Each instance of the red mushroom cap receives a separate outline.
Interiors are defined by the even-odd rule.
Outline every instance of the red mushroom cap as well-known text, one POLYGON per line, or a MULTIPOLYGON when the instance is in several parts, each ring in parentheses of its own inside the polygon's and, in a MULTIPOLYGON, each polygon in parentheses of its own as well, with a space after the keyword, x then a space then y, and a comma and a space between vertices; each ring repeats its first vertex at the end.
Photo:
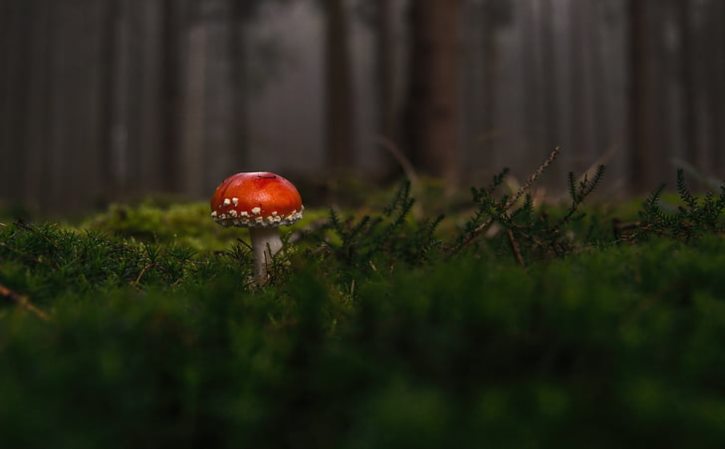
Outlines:
POLYGON ((292 224, 302 217, 303 206, 300 194, 292 183, 283 177, 270 172, 250 172, 234 174, 223 181, 217 188, 211 200, 211 216, 216 222, 225 226, 258 227, 273 227, 292 224))

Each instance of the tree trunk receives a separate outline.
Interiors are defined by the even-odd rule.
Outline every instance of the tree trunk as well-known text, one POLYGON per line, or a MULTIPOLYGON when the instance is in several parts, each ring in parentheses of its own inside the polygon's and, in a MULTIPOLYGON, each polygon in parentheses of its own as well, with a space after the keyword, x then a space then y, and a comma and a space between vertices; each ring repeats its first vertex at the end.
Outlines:
POLYGON ((406 119, 407 148, 415 165, 425 174, 442 178, 455 185, 458 175, 459 96, 458 87, 459 42, 458 36, 459 0, 415 0, 410 6, 411 45, 409 69, 409 88, 406 119))
MULTIPOLYGON (((605 58, 603 50, 601 6, 600 2, 593 2, 590 10, 589 31, 591 48, 590 55, 590 70, 592 119, 593 123, 592 128, 593 136, 592 140, 594 156, 598 157, 610 149, 613 143, 611 138, 612 134, 609 117, 610 101, 608 94, 607 62, 605 58)), ((594 159, 587 163, 592 164, 594 159)))
POLYGON ((11 156, 10 128, 12 113, 11 95, 13 78, 12 71, 14 65, 13 61, 15 56, 13 49, 16 44, 15 31, 17 18, 17 2, 7 2, 0 2, 0 52, 0 84, 0 160, 5 161, 0 166, 0 200, 9 200, 10 188, 8 182, 11 165, 11 156))
POLYGON ((685 160, 694 166, 700 166, 699 144, 697 120, 697 105, 695 75, 695 69, 696 59, 693 53, 696 49, 693 44, 692 6, 690 1, 676 1, 677 9, 678 25, 680 37, 680 87, 682 94, 682 125, 685 147, 685 160))
POLYGON ((247 153, 249 149, 249 114, 248 103, 249 93, 247 66, 247 29, 249 21, 253 15, 255 3, 233 2, 233 21, 231 25, 233 29, 230 35, 230 51, 232 80, 231 81, 235 102, 233 107, 235 120, 233 127, 235 147, 231 162, 233 166, 238 167, 237 172, 248 163, 247 153))
MULTIPOLYGON (((494 166, 496 162, 496 120, 497 98, 496 94, 497 78, 499 67, 499 55, 497 37, 497 28, 502 25, 497 23, 494 4, 495 0, 484 0, 482 11, 481 25, 483 29, 482 40, 483 51, 481 56, 483 67, 482 94, 482 107, 483 119, 481 124, 482 130, 482 141, 481 150, 484 154, 479 160, 489 166, 494 166)), ((493 168, 490 173, 500 168, 493 168)))
POLYGON ((555 147, 560 145, 559 120, 559 92, 557 80, 557 72, 559 68, 558 60, 556 50, 556 44, 554 22, 554 14, 552 0, 541 0, 541 48, 543 64, 542 71, 542 78, 545 114, 544 121, 545 125, 544 140, 544 148, 548 154, 555 147))
POLYGON ((592 47, 590 39, 590 29, 593 25, 591 19, 591 2, 583 2, 579 0, 574 0, 570 5, 570 50, 571 120, 572 143, 571 154, 576 156, 574 160, 574 171, 579 172, 587 169, 594 160, 593 142, 594 126, 592 116, 593 112, 591 83, 591 55, 592 47))
POLYGON ((328 168, 340 171, 351 171, 354 161, 354 136, 355 112, 350 50, 348 45, 349 33, 346 13, 344 3, 340 0, 324 0, 325 14, 325 69, 326 127, 326 160, 328 168))
POLYGON ((104 184, 102 188, 102 196, 107 200, 114 197, 118 189, 114 166, 114 104, 116 97, 113 92, 117 85, 118 69, 117 47, 118 24, 120 13, 119 0, 107 0, 105 4, 105 12, 102 22, 103 29, 101 39, 101 87, 102 91, 99 122, 100 130, 99 137, 100 171, 104 184))
POLYGON ((184 52, 185 56, 184 68, 185 74, 183 118, 184 128, 184 134, 181 158, 183 193, 189 196, 198 197, 204 193, 204 146, 205 142, 204 123, 205 97, 207 53, 207 32, 203 22, 194 14, 193 20, 188 31, 184 52))
POLYGON ((236 111, 238 93, 234 78, 233 41, 236 36, 232 0, 205 0, 203 14, 207 35, 205 88, 204 131, 204 148, 210 157, 206 157, 205 181, 203 187, 205 196, 225 177, 238 171, 235 154, 241 150, 237 138, 236 126, 238 118, 236 111))
POLYGON ((31 51, 31 68, 28 74, 30 87, 27 119, 23 130, 26 134, 27 148, 27 160, 32 162, 26 166, 24 191, 25 204, 34 209, 43 208, 48 205, 42 199, 47 188, 46 181, 49 175, 48 164, 48 147, 50 143, 48 136, 50 128, 50 104, 52 79, 50 75, 51 46, 52 30, 52 0, 34 0, 33 41, 33 47, 31 51))
POLYGON ((6 128, 3 133, 5 153, 1 162, 5 167, 5 172, 0 174, 5 185, 5 196, 14 202, 19 202, 23 196, 24 176, 26 164, 26 136, 23 126, 27 119, 27 113, 29 96, 29 75, 30 51, 32 47, 32 12, 33 3, 26 1, 15 1, 11 10, 9 33, 7 55, 7 77, 5 81, 6 94, 4 106, 6 110, 3 118, 6 128))
POLYGON ((180 28, 182 24, 178 0, 163 0, 161 7, 162 11, 160 27, 161 53, 162 62, 160 68, 161 87, 158 94, 160 105, 160 142, 159 157, 162 168, 159 174, 161 189, 167 192, 175 192, 179 184, 178 177, 180 176, 178 155, 179 129, 178 123, 180 104, 180 91, 179 74, 181 70, 179 44, 180 28))
POLYGON ((376 61, 376 72, 379 124, 380 134, 386 138, 395 141, 396 136, 395 99, 395 69, 393 25, 393 4, 391 0, 375 0, 376 4, 375 13, 375 43, 377 60, 376 61))
POLYGON ((709 71, 710 75, 709 83, 712 93, 708 98, 710 109, 710 130, 711 136, 710 147, 712 152, 710 166, 713 174, 720 179, 725 179, 725 84, 722 80, 725 80, 725 3, 720 0, 711 0, 711 11, 709 15, 709 40, 713 57, 717 62, 715 68, 709 71))
POLYGON ((651 68, 648 60, 649 54, 649 22, 647 14, 648 8, 645 0, 629 0, 628 6, 629 44, 629 116, 630 150, 629 183, 632 193, 641 194, 651 188, 653 183, 652 170, 654 149, 651 143, 650 124, 652 113, 653 96, 649 85, 651 68))
MULTIPOLYGON (((395 57, 394 20, 394 3, 390 0, 374 0, 375 66, 376 96, 377 104, 378 126, 377 132, 381 137, 398 144, 400 131, 397 119, 397 106, 395 89, 396 67, 395 57)), ((400 175, 400 167, 393 156, 381 146, 382 156, 384 163, 383 173, 386 178, 400 175)))
POLYGON ((542 93, 539 52, 538 44, 539 40, 537 33, 535 2, 528 1, 522 4, 522 27, 523 37, 522 62, 521 66, 523 70, 522 77, 524 97, 524 132, 523 139, 525 143, 524 150, 524 155, 537 154, 540 150, 544 138, 541 125, 543 116, 541 97, 542 93))

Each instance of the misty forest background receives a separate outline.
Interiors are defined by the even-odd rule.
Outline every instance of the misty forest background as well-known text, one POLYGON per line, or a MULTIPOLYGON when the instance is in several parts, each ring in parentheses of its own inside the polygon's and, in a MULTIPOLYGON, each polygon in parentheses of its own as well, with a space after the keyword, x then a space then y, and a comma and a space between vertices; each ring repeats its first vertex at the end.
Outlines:
POLYGON ((600 163, 608 164, 608 179, 599 189, 613 195, 643 194, 672 177, 675 166, 690 166, 708 177, 725 178, 725 1, 719 0, 7 0, 0 0, 0 203, 45 213, 81 211, 110 202, 166 192, 190 199, 207 198, 222 178, 237 171, 270 170, 323 187, 332 179, 353 175, 381 183, 402 174, 393 154, 402 151, 418 173, 444 179, 450 185, 485 184, 491 175, 507 165, 523 177, 556 146, 562 146, 562 160, 544 181, 551 193, 564 188, 566 170, 583 171, 600 163))

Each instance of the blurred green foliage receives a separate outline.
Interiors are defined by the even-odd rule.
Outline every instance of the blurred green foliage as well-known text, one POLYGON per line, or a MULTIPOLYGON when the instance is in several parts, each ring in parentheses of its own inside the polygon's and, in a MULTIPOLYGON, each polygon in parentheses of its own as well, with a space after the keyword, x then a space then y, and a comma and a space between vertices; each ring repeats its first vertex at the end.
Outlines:
POLYGON ((239 238, 247 239, 245 231, 218 227, 210 219, 205 204, 116 206, 76 227, 21 222, 0 224, 0 283, 18 296, 0 296, 0 448, 415 448, 468 447, 519 448, 720 448, 725 440, 725 253, 721 216, 691 239, 668 233, 648 235, 646 239, 618 238, 609 218, 590 210, 563 226, 549 226, 571 212, 570 206, 534 208, 528 199, 515 207, 510 216, 498 215, 497 228, 453 256, 450 250, 468 228, 438 228, 439 218, 414 219, 408 187, 403 186, 386 207, 344 211, 307 211, 305 220, 283 233, 288 245, 267 287, 250 287, 251 255, 239 238), (537 254, 520 238, 525 267, 513 257, 504 230, 510 225, 539 239, 567 240, 565 253, 537 254), (39 318, 20 297, 50 314, 50 321, 39 318))

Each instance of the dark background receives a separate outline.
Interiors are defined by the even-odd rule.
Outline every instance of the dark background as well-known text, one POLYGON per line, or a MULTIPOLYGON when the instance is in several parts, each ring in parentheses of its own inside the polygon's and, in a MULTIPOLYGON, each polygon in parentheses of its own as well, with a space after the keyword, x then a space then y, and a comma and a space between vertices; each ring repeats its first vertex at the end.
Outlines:
POLYGON ((546 181, 551 193, 562 187, 566 170, 582 172, 601 162, 609 165, 608 179, 601 189, 613 195, 642 194, 671 178, 677 165, 718 180, 725 176, 725 0, 39 0, 0 0, 0 203, 42 213, 81 211, 110 202, 166 192, 190 199, 207 198, 222 178, 237 171, 274 170, 288 177, 318 182, 353 175, 375 184, 391 180, 401 173, 399 160, 411 161, 416 174, 443 178, 449 186, 482 185, 500 168, 508 165, 522 178, 557 145, 562 147, 562 160, 546 181))

